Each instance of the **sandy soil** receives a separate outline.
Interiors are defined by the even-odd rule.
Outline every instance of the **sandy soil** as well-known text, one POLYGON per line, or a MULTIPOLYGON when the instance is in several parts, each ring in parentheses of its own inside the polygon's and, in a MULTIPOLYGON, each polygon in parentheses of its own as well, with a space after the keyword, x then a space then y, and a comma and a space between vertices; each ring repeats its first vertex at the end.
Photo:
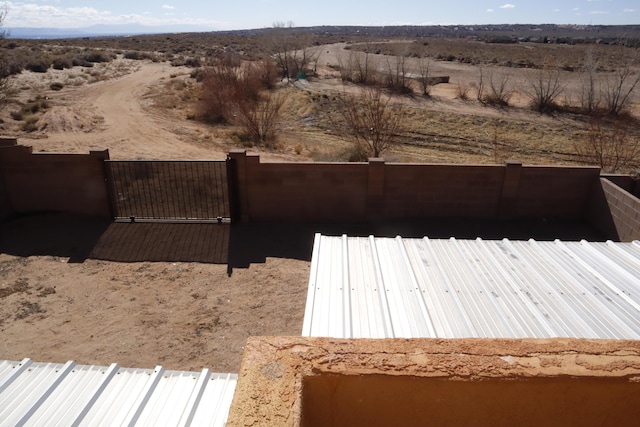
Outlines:
POLYGON ((221 145, 204 146, 197 143, 202 138, 203 126, 186 120, 167 120, 167 116, 149 108, 151 102, 144 96, 148 91, 179 71, 167 64, 146 62, 138 65, 131 73, 120 77, 86 85, 80 88, 71 88, 48 94, 54 104, 39 121, 41 129, 29 143, 34 146, 34 151, 65 152, 83 152, 108 148, 113 159, 178 159, 182 158, 225 159, 226 153, 221 145))
POLYGON ((108 365, 117 361, 121 366, 154 368, 158 364, 170 369, 199 370, 206 367, 216 372, 237 372, 246 338, 255 335, 300 335, 308 280, 312 233, 304 233, 298 252, 281 253, 280 247, 296 247, 271 236, 261 236, 260 230, 245 231, 225 225, 209 224, 101 224, 85 219, 60 216, 35 217, 12 220, 0 228, 0 359, 20 360, 26 357, 36 361, 61 362, 73 360, 81 364, 108 365))
MULTIPOLYGON (((86 219, 60 216, 35 216, 0 224, 0 359, 19 360, 26 357, 39 361, 108 365, 115 362, 122 366, 151 368, 159 364, 170 369, 199 370, 205 367, 218 372, 238 372, 245 339, 253 335, 300 335, 308 278, 312 232, 304 233, 300 251, 282 254, 279 246, 290 247, 291 243, 279 242, 273 247, 273 236, 265 237, 267 248, 261 251, 258 236, 219 225, 195 225, 139 224, 124 228, 119 224, 97 224, 86 219), (239 248, 251 247, 249 255, 239 248)), ((15 84, 24 87, 37 87, 51 99, 51 106, 39 121, 40 130, 34 134, 21 136, 20 143, 34 146, 34 151, 86 153, 90 150, 109 148, 112 159, 224 159, 230 146, 212 139, 207 126, 173 117, 174 112, 151 108, 150 94, 160 85, 178 74, 187 75, 188 70, 150 62, 133 66, 126 75, 79 86, 67 86, 60 92, 47 91, 42 79, 66 78, 51 71, 44 76, 25 72, 15 84)), ((265 157, 287 158, 276 153, 265 157)))
MULTIPOLYGON (((302 327, 313 230, 301 230, 291 237, 285 229, 247 229, 208 225, 94 224, 83 219, 59 217, 31 217, 0 224, 0 359, 48 361, 106 365, 116 362, 123 366, 150 368, 160 364, 170 369, 210 369, 220 372, 237 372, 245 340, 250 335, 299 335, 302 327)), ((34 147, 35 151, 83 153, 108 148, 112 159, 223 159, 233 145, 209 126, 186 120, 184 110, 154 108, 153 104, 164 83, 186 77, 189 71, 160 63, 118 61, 115 74, 97 82, 78 85, 66 84, 62 91, 50 91, 48 84, 51 80, 77 78, 51 70, 44 76, 24 72, 15 84, 23 89, 20 95, 24 100, 33 95, 26 89, 33 88, 51 99, 51 106, 39 121, 39 132, 20 136, 20 142, 34 147)), ((451 84, 434 87, 433 98, 450 100, 429 107, 459 113, 498 116, 498 110, 456 101, 456 86, 451 84)), ((472 79, 475 71, 463 64, 434 64, 433 75, 451 75, 472 79)), ((338 79, 323 79, 303 83, 309 91, 339 90, 338 79)), ((308 159, 289 150, 261 153, 262 159, 308 159)), ((320 58, 319 63, 334 61, 338 46, 332 46, 320 58)), ((299 132, 283 136, 297 143, 303 135, 299 132)), ((529 113, 516 109, 508 114, 525 117, 529 113)))

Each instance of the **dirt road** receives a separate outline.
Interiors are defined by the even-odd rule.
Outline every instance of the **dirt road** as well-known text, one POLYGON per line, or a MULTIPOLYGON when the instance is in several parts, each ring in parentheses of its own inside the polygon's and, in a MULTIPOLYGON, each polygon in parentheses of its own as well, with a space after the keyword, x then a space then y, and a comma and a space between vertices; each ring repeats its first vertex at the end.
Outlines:
POLYGON ((203 143, 207 130, 206 126, 194 122, 173 120, 150 108, 151 100, 145 95, 154 87, 175 75, 178 70, 165 63, 144 63, 131 73, 121 77, 87 85, 79 89, 71 87, 60 92, 49 93, 53 106, 40 120, 42 129, 34 140, 28 142, 37 151, 62 152, 85 152, 109 148, 112 159, 224 159, 226 154, 219 146, 203 143))

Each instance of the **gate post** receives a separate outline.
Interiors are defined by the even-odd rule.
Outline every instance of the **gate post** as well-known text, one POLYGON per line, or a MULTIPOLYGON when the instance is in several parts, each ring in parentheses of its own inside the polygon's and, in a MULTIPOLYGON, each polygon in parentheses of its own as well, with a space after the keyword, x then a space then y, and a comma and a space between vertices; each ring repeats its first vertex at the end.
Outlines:
POLYGON ((246 150, 240 149, 233 149, 228 153, 227 160, 227 175, 230 209, 231 218, 232 222, 238 221, 245 223, 249 221, 248 210, 248 200, 246 176, 246 150))
POLYGON ((90 155, 100 161, 102 169, 104 184, 105 182, 105 189, 107 200, 107 206, 109 207, 110 215, 112 219, 116 216, 114 200, 115 195, 114 190, 112 184, 112 177, 110 168, 108 162, 110 159, 109 149, 103 150, 94 150, 90 151, 90 155))

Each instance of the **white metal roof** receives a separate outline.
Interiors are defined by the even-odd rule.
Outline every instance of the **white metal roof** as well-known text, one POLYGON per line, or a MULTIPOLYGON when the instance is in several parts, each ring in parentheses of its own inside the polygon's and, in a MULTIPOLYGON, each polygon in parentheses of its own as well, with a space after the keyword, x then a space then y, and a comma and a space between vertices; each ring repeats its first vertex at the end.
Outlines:
POLYGON ((483 240, 377 238, 371 237, 324 236, 318 234, 315 238, 307 300, 302 335, 344 338, 432 337, 451 338, 535 338, 558 337, 625 339, 640 339, 640 243, 590 242, 483 240))
POLYGON ((21 361, 0 361, 0 426, 84 426, 159 426, 223 426, 226 422, 238 375, 210 373, 206 368, 201 372, 166 371, 160 365, 153 369, 127 369, 112 363, 110 367, 78 365, 71 361, 64 364, 38 363, 25 359, 21 361))

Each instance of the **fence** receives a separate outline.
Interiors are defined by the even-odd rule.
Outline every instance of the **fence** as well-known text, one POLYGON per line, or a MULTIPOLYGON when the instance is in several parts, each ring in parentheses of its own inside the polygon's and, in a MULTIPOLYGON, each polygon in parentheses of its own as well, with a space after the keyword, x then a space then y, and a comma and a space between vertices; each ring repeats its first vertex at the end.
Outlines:
POLYGON ((231 218, 229 195, 229 184, 226 161, 107 161, 106 168, 115 219, 182 220, 191 221, 214 220, 220 222, 231 218))

